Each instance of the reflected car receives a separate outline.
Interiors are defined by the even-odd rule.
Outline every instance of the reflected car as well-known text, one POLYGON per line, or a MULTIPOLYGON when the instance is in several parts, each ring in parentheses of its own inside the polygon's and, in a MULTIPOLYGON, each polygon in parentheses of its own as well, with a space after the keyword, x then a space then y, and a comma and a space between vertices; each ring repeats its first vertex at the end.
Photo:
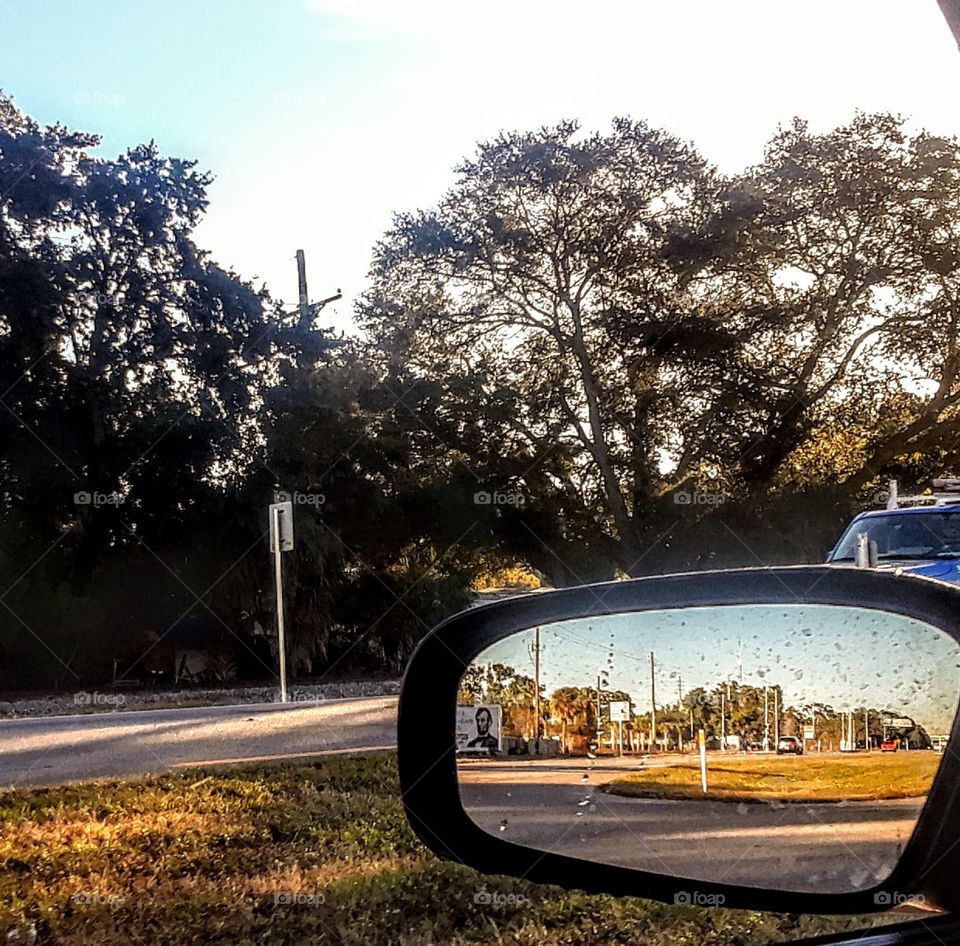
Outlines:
POLYGON ((796 737, 781 737, 778 742, 776 750, 776 754, 790 754, 803 755, 803 750, 802 743, 796 737))

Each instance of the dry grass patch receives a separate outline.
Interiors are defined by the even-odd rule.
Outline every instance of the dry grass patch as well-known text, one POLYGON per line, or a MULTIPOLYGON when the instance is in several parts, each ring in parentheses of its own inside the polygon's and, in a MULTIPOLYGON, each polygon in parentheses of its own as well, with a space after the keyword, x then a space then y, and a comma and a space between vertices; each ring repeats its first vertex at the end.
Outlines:
POLYGON ((727 758, 710 755, 707 762, 708 790, 705 795, 701 789, 699 762, 695 761, 637 771, 607 783, 602 790, 623 796, 687 799, 710 799, 741 802, 826 802, 857 801, 922 797, 929 789, 942 757, 934 753, 917 751, 894 754, 868 753, 844 756, 763 756, 727 758))
POLYGON ((854 918, 803 918, 661 906, 637 899, 589 896, 502 878, 483 878, 465 867, 438 861, 416 841, 402 814, 393 756, 223 768, 129 782, 122 781, 0 794, 0 936, 44 946, 140 946, 318 944, 337 946, 512 943, 518 946, 554 946, 585 941, 597 946, 626 942, 663 946, 708 942, 716 946, 747 946, 862 925, 854 918), (522 906, 496 907, 474 899, 481 890, 511 894, 522 906))

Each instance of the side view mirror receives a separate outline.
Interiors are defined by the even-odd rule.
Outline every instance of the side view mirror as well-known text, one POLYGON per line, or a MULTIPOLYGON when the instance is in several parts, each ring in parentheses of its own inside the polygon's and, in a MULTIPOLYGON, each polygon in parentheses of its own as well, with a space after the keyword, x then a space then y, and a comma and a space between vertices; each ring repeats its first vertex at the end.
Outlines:
POLYGON ((428 634, 414 654, 403 682, 398 719, 399 769, 406 815, 419 837, 435 852, 487 872, 580 889, 683 903, 805 913, 866 913, 909 903, 949 910, 960 908, 960 730, 956 721, 960 686, 960 591, 929 579, 851 568, 800 566, 687 574, 594 585, 509 599, 458 614, 428 634))

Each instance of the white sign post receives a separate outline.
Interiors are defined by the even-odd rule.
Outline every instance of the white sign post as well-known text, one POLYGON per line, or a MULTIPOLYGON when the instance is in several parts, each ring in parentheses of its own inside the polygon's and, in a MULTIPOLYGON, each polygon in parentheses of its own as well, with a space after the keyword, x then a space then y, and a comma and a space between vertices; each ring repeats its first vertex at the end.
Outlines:
POLYGON ((623 723, 630 720, 630 705, 629 701, 611 701, 608 705, 609 715, 610 721, 618 724, 619 745, 618 754, 623 756, 623 723))
POLYGON ((282 553, 294 549, 293 530, 293 506, 292 501, 272 503, 269 508, 269 544, 274 557, 275 573, 277 624, 280 683, 280 702, 287 703, 286 667, 282 573, 282 553))

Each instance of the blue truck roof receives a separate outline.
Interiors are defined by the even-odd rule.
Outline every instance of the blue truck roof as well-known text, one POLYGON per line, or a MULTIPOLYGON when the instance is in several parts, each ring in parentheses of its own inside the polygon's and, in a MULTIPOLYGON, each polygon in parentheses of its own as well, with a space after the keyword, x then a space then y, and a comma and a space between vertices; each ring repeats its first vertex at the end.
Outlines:
POLYGON ((889 515, 909 515, 934 512, 939 514, 946 513, 960 513, 960 502, 954 503, 935 504, 904 507, 893 509, 880 509, 864 511, 856 515, 851 521, 852 522, 862 518, 889 515))
MULTIPOLYGON (((852 518, 844 529, 827 558, 827 563, 834 563, 833 557, 842 540, 854 524, 861 521, 883 517, 895 516, 936 515, 960 515, 960 503, 941 503, 937 504, 901 507, 894 509, 877 509, 862 512, 852 518)), ((953 559, 921 559, 905 562, 881 562, 879 566, 880 570, 895 570, 932 578, 952 584, 960 584, 960 561, 953 559)))

